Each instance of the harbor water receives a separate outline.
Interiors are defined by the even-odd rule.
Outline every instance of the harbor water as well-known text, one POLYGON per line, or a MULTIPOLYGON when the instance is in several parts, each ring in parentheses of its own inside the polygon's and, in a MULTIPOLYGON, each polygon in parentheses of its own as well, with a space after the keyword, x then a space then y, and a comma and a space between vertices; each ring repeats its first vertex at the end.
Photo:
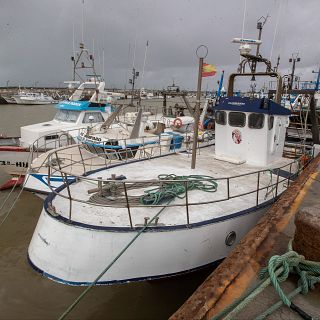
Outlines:
MULTIPOLYGON (((42 208, 42 200, 30 193, 18 189, 10 194, 10 190, 0 192, 0 207, 5 201, 5 205, 0 212, 0 221, 4 220, 8 212, 10 213, 0 228, 0 319, 57 319, 85 288, 68 286, 54 282, 42 276, 31 268, 27 260, 27 249, 42 208)), ((181 305, 214 269, 207 268, 203 270, 176 277, 155 281, 95 287, 89 292, 75 309, 69 314, 68 319, 166 319, 181 305)), ((50 120, 55 113, 54 105, 36 106, 0 105, 0 133, 5 133, 9 136, 19 136, 20 126, 50 120)), ((0 170, 0 184, 10 177, 0 170)))

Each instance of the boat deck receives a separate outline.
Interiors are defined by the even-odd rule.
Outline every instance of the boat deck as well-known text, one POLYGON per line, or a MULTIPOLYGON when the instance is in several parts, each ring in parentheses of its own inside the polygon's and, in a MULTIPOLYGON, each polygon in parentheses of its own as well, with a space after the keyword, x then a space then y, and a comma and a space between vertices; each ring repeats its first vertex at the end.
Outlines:
MULTIPOLYGON (((128 188, 128 192, 130 211, 126 206, 123 189, 119 189, 122 194, 122 202, 114 198, 107 198, 99 197, 106 207, 89 201, 92 195, 88 190, 98 191, 96 178, 100 177, 104 180, 110 179, 112 174, 118 176, 122 175, 126 177, 126 184, 130 181, 154 180, 158 179, 158 175, 167 174, 173 174, 181 176, 196 175, 212 176, 218 184, 216 192, 206 192, 199 190, 189 190, 187 198, 180 199, 176 198, 168 204, 178 206, 168 207, 161 212, 157 226, 167 226, 187 225, 189 216, 189 224, 199 223, 250 209, 271 200, 278 194, 285 190, 288 179, 277 175, 272 169, 287 166, 280 171, 289 173, 289 165, 293 160, 284 158, 274 163, 269 167, 256 167, 245 164, 238 165, 214 159, 214 146, 201 148, 197 156, 196 169, 191 170, 191 155, 187 153, 177 153, 166 156, 116 166, 89 175, 70 185, 70 192, 73 199, 82 200, 72 202, 72 220, 80 223, 103 227, 130 227, 130 221, 129 216, 131 216, 133 228, 144 226, 145 218, 153 218, 168 202, 156 207, 145 206, 141 204, 131 203, 130 196, 142 196, 145 191, 156 187, 143 185, 139 188, 132 189, 128 188), (279 183, 276 190, 275 186, 266 188, 272 184, 276 184, 277 178, 279 183), (257 195, 258 177, 260 190, 257 195), (258 170, 265 170, 258 174, 258 170)), ((69 214, 69 200, 56 195, 52 202, 56 212, 67 219, 69 214)), ((66 187, 60 193, 68 198, 68 191, 66 187)), ((290 172, 295 172, 297 165, 293 165, 290 172)))

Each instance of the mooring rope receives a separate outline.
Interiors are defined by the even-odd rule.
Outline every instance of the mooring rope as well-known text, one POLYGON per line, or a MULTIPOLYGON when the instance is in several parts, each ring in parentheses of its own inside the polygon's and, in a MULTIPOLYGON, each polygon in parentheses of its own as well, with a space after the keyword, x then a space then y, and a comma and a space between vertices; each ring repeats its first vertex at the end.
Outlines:
POLYGON ((221 320, 219 319, 229 320, 233 319, 235 315, 246 307, 250 303, 266 288, 271 284, 273 285, 281 300, 274 304, 261 314, 256 317, 255 320, 260 320, 264 319, 278 309, 283 303, 296 312, 305 319, 313 319, 291 301, 293 297, 300 293, 307 294, 310 289, 314 289, 315 284, 320 283, 320 262, 318 262, 307 260, 303 256, 292 250, 291 241, 288 246, 288 252, 287 252, 281 256, 277 255, 270 258, 268 266, 262 269, 259 274, 260 279, 265 279, 259 285, 252 289, 244 296, 240 298, 213 317, 212 320, 221 320), (297 284, 297 288, 290 293, 286 295, 280 286, 280 283, 285 281, 288 277, 290 273, 296 274, 300 277, 297 284))
MULTIPOLYGON (((161 186, 152 190, 147 191, 146 195, 150 196, 151 193, 155 203, 156 201, 158 204, 161 200, 166 199, 168 204, 173 201, 176 196, 181 197, 181 194, 186 192, 186 189, 182 190, 181 186, 184 182, 178 180, 188 180, 188 183, 190 183, 190 189, 196 189, 201 190, 207 192, 215 192, 217 188, 217 184, 212 177, 208 176, 193 175, 187 176, 177 176, 173 174, 167 174, 163 175, 158 175, 159 180, 165 182, 165 180, 177 180, 177 182, 166 182, 170 186, 166 189, 168 193, 163 190, 161 186), (169 193, 170 197, 165 196, 169 193), (202 181, 204 178, 205 182, 202 181), (172 196, 174 193, 174 197, 172 196)), ((117 255, 99 275, 95 279, 74 301, 62 314, 58 319, 63 320, 75 307, 92 288, 115 263, 123 254, 135 241, 159 216, 163 211, 167 207, 163 207, 154 215, 152 219, 150 219, 146 225, 142 227, 132 239, 117 255)), ((187 196, 185 193, 183 197, 187 196)), ((141 200, 143 204, 144 200, 141 200)))
POLYGON ((186 197, 187 191, 196 190, 207 192, 216 192, 218 185, 212 176, 198 175, 183 175, 179 176, 174 174, 162 174, 158 176, 158 181, 133 183, 126 183, 126 188, 128 191, 134 189, 141 189, 154 186, 155 188, 144 191, 143 195, 131 196, 127 196, 127 199, 124 193, 124 186, 120 183, 111 180, 106 184, 97 192, 90 197, 90 201, 98 204, 109 205, 116 207, 123 207, 127 205, 127 200, 130 202, 131 206, 142 204, 145 205, 158 205, 171 199, 177 198, 182 199, 186 197))
MULTIPOLYGON (((29 175, 26 180, 24 182, 18 194, 14 200, 11 206, 8 211, 4 214, 4 218, 1 220, 0 225, 0 229, 11 213, 16 203, 20 197, 22 192, 23 192, 25 183, 28 181, 29 177, 29 175)), ((2 204, 0 208, 0 213, 9 199, 10 199, 11 195, 15 189, 20 178, 22 177, 23 173, 22 171, 21 171, 19 176, 18 176, 17 180, 13 186, 2 204)), ((31 155, 31 152, 30 152, 27 159, 27 163, 29 163, 31 155)), ((24 173, 27 174, 29 170, 28 168, 24 173)))
POLYGON ((206 192, 216 192, 218 184, 211 176, 197 175, 182 176, 178 176, 174 174, 163 174, 158 176, 159 181, 161 182, 160 186, 150 190, 145 191, 143 196, 140 197, 140 203, 146 205, 155 205, 160 204, 164 201, 171 199, 177 198, 181 199, 185 198, 188 190, 200 190, 206 192), (166 182, 168 180, 174 180, 175 182, 170 181, 166 182))
POLYGON ((57 320, 63 320, 76 306, 84 297, 97 283, 103 276, 115 263, 124 253, 136 240, 155 220, 162 212, 166 207, 163 207, 158 213, 153 216, 146 225, 142 227, 132 239, 117 255, 108 265, 94 280, 74 301, 60 316, 57 320))

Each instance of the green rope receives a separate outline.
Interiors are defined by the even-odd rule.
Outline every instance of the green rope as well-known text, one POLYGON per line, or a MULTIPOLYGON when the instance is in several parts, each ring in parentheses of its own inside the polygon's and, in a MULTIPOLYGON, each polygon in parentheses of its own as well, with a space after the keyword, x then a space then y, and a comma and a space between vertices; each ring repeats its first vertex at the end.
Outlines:
MULTIPOLYGON (((155 220, 162 212, 166 207, 162 207, 157 214, 153 216, 146 225, 139 230, 139 231, 132 239, 118 254, 100 274, 96 278, 76 299, 61 315, 58 319, 63 320, 76 306, 84 297, 97 283, 102 277, 115 263, 123 254, 134 242, 155 220)), ((216 191, 217 184, 212 177, 192 175, 188 176, 163 175, 159 175, 159 180, 188 180, 188 190, 197 189, 202 190, 208 192, 212 192, 216 191), (199 181, 204 180, 206 181, 199 181)), ((184 192, 182 187, 185 183, 180 181, 176 183, 165 182, 166 187, 162 186, 162 187, 150 190, 146 192, 145 196, 149 194, 148 192, 154 194, 154 198, 159 202, 165 198, 166 198, 168 204, 175 198, 171 196, 168 200, 167 194, 174 195, 183 198, 186 194, 186 188, 184 188, 184 192), (183 192, 185 195, 180 196, 183 192), (155 191, 158 190, 159 194, 155 191)))
POLYGON ((63 320, 76 306, 84 297, 97 283, 103 276, 115 263, 123 254, 135 241, 155 220, 162 212, 166 207, 163 207, 158 213, 153 216, 146 225, 142 227, 132 239, 117 255, 108 265, 96 278, 74 301, 60 316, 57 320, 63 320))
POLYGON ((213 317, 212 320, 222 319, 227 320, 234 318, 235 315, 243 309, 257 297, 268 285, 272 283, 281 300, 273 305, 255 319, 260 320, 264 319, 269 315, 276 310, 283 304, 287 305, 289 307, 293 306, 291 299, 299 293, 306 294, 308 293, 310 289, 314 289, 315 284, 320 282, 320 262, 317 262, 306 260, 303 256, 292 250, 291 243, 290 241, 288 252, 287 252, 281 256, 277 255, 271 257, 268 263, 268 266, 262 269, 259 274, 259 277, 264 280, 258 284, 255 288, 251 289, 245 296, 240 298, 213 317), (283 291, 279 283, 286 281, 290 273, 296 274, 300 277, 297 286, 297 288, 287 295, 283 291))
POLYGON ((140 197, 140 203, 147 205, 156 205, 172 199, 177 198, 181 199, 185 198, 188 190, 200 190, 206 192, 216 192, 218 184, 214 180, 212 177, 203 175, 178 176, 174 174, 162 174, 158 176, 161 186, 145 191, 143 196, 140 197), (167 180, 175 180, 173 182, 167 180))

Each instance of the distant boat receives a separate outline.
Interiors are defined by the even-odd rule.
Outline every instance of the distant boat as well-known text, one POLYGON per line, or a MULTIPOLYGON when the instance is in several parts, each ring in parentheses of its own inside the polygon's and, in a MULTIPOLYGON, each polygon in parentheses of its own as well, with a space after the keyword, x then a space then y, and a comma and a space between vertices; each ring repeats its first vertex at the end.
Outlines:
POLYGON ((9 104, 16 104, 17 102, 16 101, 13 97, 5 96, 2 95, 1 97, 9 104))
POLYGON ((33 92, 19 92, 18 94, 13 96, 12 98, 16 101, 17 104, 30 105, 36 105, 49 104, 56 103, 58 102, 51 97, 43 93, 33 92))

